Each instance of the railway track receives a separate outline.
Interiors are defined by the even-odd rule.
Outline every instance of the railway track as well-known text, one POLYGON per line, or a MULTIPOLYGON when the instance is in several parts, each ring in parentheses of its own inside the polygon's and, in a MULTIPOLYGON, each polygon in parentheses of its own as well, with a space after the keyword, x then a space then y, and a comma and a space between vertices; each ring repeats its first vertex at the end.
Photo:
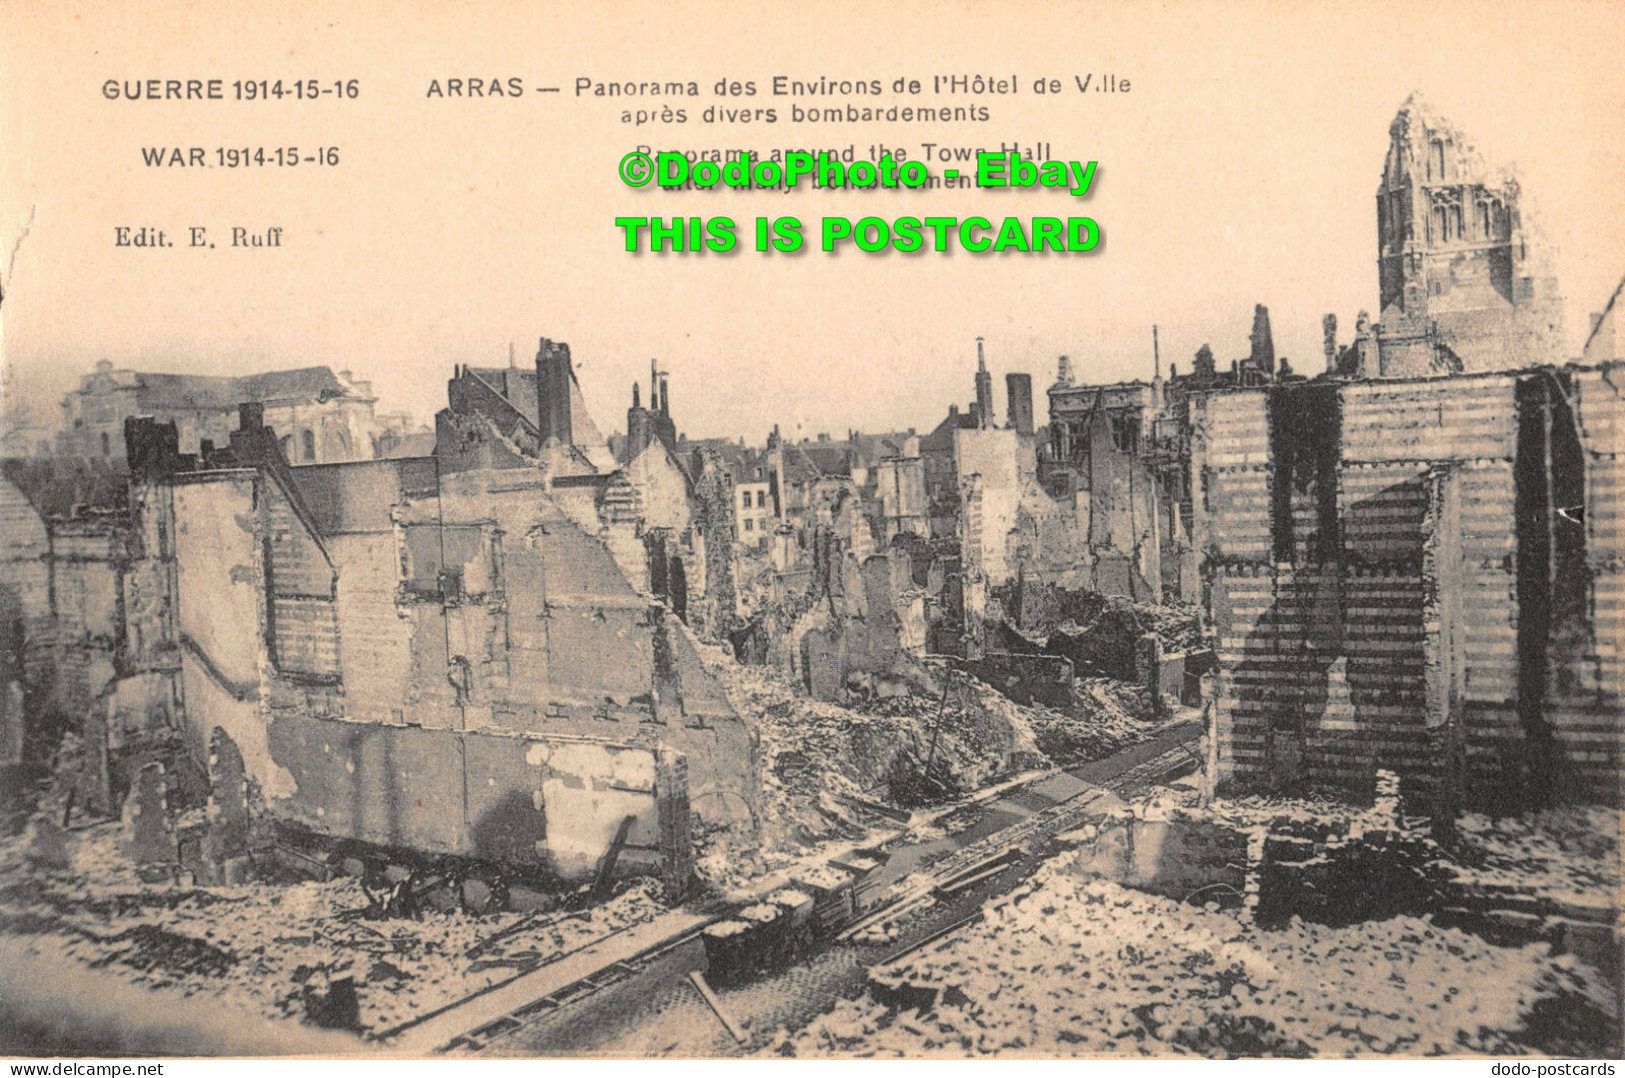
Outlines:
MULTIPOLYGON (((1051 839, 1119 807, 1115 791, 1128 793, 1192 770, 1197 760, 1188 743, 1201 733, 1195 722, 1171 725, 1149 742, 1072 770, 1094 780, 1072 795, 1024 816, 907 874, 903 886, 816 949, 818 953, 845 948, 852 959, 830 974, 825 984, 809 985, 805 1010, 833 1003, 840 995, 861 989, 864 971, 932 944, 980 918, 982 903, 1018 885, 1042 861, 1051 839), (893 929, 878 939, 862 939, 865 928, 893 929)), ((441 1034, 392 1041, 411 1052, 550 1053, 562 1050, 552 1036, 564 1025, 581 1030, 598 1001, 615 998, 619 1009, 643 987, 648 1006, 663 993, 694 993, 685 976, 706 965, 699 935, 717 916, 700 918, 640 950, 546 987, 546 991, 517 1001, 511 988, 504 999, 462 1001, 438 1015, 441 1034), (454 1029, 450 1012, 460 1012, 454 1029)), ((1048 780, 1041 779, 1005 797, 1013 802, 1048 780)), ((858 894, 883 890, 875 879, 857 887, 858 894)), ((759 1046, 754 1039, 729 1050, 748 1051, 759 1046)), ((724 1006, 741 994, 723 992, 724 1006)), ((799 957, 798 963, 812 963, 816 953, 799 957)), ((768 976, 790 976, 794 970, 768 976)))

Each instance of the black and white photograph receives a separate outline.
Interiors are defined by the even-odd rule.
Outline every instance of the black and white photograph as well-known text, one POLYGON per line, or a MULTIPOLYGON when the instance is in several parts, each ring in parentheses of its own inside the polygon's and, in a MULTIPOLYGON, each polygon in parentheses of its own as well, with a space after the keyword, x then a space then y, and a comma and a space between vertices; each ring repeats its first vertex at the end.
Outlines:
POLYGON ((494 1061, 1164 1060, 1474 1060, 1489 1075, 1610 1075, 1622 1052, 1621 816, 1625 736, 1625 7, 1597 0, 818 3, 296 0, 0 0, 0 1051, 10 1074, 236 1075, 265 1058, 440 1067, 494 1061))

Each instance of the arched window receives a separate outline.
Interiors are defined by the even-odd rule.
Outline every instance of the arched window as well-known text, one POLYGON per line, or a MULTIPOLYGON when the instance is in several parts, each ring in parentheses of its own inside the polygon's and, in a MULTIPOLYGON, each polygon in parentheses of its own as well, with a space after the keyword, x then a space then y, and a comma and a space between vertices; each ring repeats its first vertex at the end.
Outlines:
POLYGON ((1445 148, 1442 140, 1432 140, 1429 167, 1430 178, 1445 179, 1445 148))
POLYGON ((284 435, 279 441, 279 445, 282 453, 285 460, 292 461, 293 450, 292 435, 284 435))
POLYGON ((110 457, 111 444, 110 439, 110 435, 106 432, 101 432, 100 437, 101 453, 103 457, 110 457))
POLYGON ((316 443, 314 431, 307 429, 301 432, 302 453, 304 461, 314 461, 316 453, 316 443))

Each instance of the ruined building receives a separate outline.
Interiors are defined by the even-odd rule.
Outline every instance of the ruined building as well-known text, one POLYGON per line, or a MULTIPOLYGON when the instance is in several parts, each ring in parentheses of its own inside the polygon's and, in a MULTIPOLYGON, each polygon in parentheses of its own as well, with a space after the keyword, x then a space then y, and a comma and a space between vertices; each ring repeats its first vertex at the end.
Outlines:
POLYGON ((649 405, 646 409, 641 405, 638 385, 634 384, 632 391, 632 402, 627 414, 627 427, 626 444, 622 457, 623 463, 629 463, 641 455, 646 448, 657 440, 673 453, 678 453, 677 434, 670 410, 668 373, 659 371, 655 362, 651 360, 649 405))
POLYGON ((1401 107, 1390 128, 1390 144, 1377 197, 1380 323, 1371 327, 1369 347, 1338 366, 1339 373, 1357 377, 1393 377, 1500 370, 1565 360, 1562 304, 1544 246, 1515 177, 1508 171, 1491 171, 1459 132, 1414 93, 1401 107))
POLYGON ((1044 488, 1061 504, 1072 506, 1079 532, 1077 586, 1142 600, 1159 601, 1163 592, 1162 537, 1172 537, 1179 526, 1178 500, 1170 496, 1152 458, 1163 387, 1160 377, 1151 383, 1129 382, 1080 387, 1059 381, 1049 389, 1051 440, 1043 459, 1044 488))
POLYGON ((1326 380, 1204 393, 1192 398, 1194 521, 1218 649, 1217 745, 1221 778, 1243 787, 1287 790, 1326 785, 1369 794, 1378 768, 1395 770, 1419 793, 1454 803, 1513 806, 1567 797, 1614 801, 1619 795, 1622 672, 1619 659, 1625 595, 1619 552, 1618 492, 1625 477, 1617 451, 1625 368, 1612 364, 1429 379, 1326 380))
POLYGON ((1491 174, 1456 130, 1413 95, 1395 117, 1378 200, 1380 325, 1361 314, 1351 346, 1338 345, 1336 318, 1324 318, 1326 373, 1318 378, 1194 386, 1188 400, 1192 532, 1218 648, 1217 746, 1221 778, 1242 787, 1280 789, 1330 786, 1368 794, 1377 768, 1389 768, 1446 812, 1462 802, 1511 808, 1566 797, 1612 801, 1619 798, 1622 595, 1617 521, 1621 369, 1612 359, 1611 304, 1594 319, 1583 365, 1562 366, 1561 304, 1514 178, 1491 174))
POLYGON ((125 437, 131 474, 125 505, 91 517, 51 518, 7 541, 6 589, 34 634, 75 646, 47 645, 24 679, 32 701, 66 703, 87 750, 82 807, 111 812, 144 769, 161 764, 173 805, 200 804, 223 784, 246 784, 286 842, 313 844, 344 840, 497 864, 517 874, 567 881, 589 875, 621 832, 620 871, 661 873, 675 889, 687 883, 692 819, 750 829, 756 804, 754 737, 702 665, 672 604, 629 581, 623 562, 647 578, 639 492, 619 470, 603 475, 573 439, 584 423, 565 346, 543 340, 534 378, 504 374, 502 390, 466 367, 450 381, 433 456, 290 467, 260 405, 244 405, 226 444, 183 454, 175 424, 132 418, 125 437), (512 385, 535 384, 540 400, 527 407, 512 385), (240 761, 240 776, 218 774, 219 761, 240 761), (89 616, 97 622, 91 633, 68 628, 89 616))
POLYGON ((1039 456, 1039 473, 1045 489, 1061 506, 1070 506, 1078 531, 1076 546, 1077 570, 1066 584, 1144 601, 1195 602, 1199 597, 1199 577, 1189 524, 1192 496, 1188 402, 1194 394, 1230 387, 1266 385, 1295 378, 1286 359, 1276 357, 1268 308, 1256 304, 1249 339, 1249 354, 1220 369, 1208 344, 1198 350, 1186 375, 1170 364, 1168 377, 1163 376, 1155 326, 1153 330, 1153 378, 1102 384, 1078 383, 1069 357, 1060 357, 1056 382, 1049 388, 1049 437, 1039 456))
POLYGON ((496 392, 527 420, 543 443, 550 441, 570 446, 596 471, 612 471, 617 463, 586 407, 584 398, 574 373, 568 344, 544 340, 535 363, 528 367, 519 365, 511 347, 509 367, 503 368, 464 367, 465 371, 496 392))

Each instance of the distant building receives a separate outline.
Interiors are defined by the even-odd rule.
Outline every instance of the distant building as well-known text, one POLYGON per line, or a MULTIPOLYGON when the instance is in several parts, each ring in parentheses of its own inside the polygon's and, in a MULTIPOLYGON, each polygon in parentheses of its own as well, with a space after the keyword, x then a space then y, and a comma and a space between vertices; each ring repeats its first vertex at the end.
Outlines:
POLYGON ((154 373, 115 368, 105 360, 62 400, 63 422, 55 446, 59 455, 124 460, 124 420, 138 415, 177 425, 181 452, 199 452, 204 441, 224 445, 235 426, 239 403, 263 405, 266 425, 276 431, 286 458, 292 463, 327 463, 374 458, 386 449, 379 441, 394 425, 379 424, 370 382, 351 379, 350 371, 335 372, 324 366, 233 377, 154 373))
POLYGON ((397 458, 432 455, 434 444, 434 433, 432 429, 418 421, 409 413, 403 412, 375 413, 375 419, 379 432, 375 440, 375 457, 380 458, 397 458))
POLYGON ((734 486, 735 496, 738 501, 736 516, 740 531, 739 540, 749 545, 754 545, 767 536, 776 524, 776 514, 771 492, 771 482, 752 479, 744 482, 736 480, 734 486))
POLYGON ((1459 132, 1413 93, 1404 103, 1390 127, 1390 144, 1377 197, 1379 253, 1380 323, 1374 326, 1375 352, 1368 362, 1335 372, 1356 377, 1395 377, 1502 370, 1563 359, 1563 309, 1555 277, 1550 275, 1546 249, 1523 202, 1518 181, 1509 170, 1491 171, 1459 132))

